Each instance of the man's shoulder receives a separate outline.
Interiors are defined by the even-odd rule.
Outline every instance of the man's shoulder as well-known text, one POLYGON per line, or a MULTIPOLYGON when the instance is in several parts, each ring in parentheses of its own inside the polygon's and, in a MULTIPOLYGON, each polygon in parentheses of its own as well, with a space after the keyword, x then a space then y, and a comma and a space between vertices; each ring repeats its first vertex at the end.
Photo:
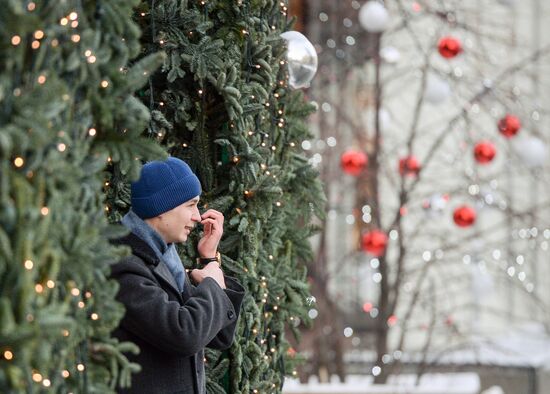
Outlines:
POLYGON ((109 241, 113 244, 116 245, 128 246, 131 250, 131 255, 130 257, 134 256, 141 260, 146 264, 158 265, 159 261, 154 250, 143 240, 134 233, 131 232, 124 236, 109 241))

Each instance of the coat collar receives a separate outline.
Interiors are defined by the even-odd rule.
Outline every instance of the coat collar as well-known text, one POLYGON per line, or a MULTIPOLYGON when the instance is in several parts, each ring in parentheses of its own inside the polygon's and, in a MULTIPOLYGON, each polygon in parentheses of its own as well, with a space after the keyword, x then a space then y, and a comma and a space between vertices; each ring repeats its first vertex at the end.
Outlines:
POLYGON ((132 254, 143 260, 145 264, 147 264, 153 273, 159 277, 171 287, 173 291, 181 297, 181 293, 179 291, 175 280, 165 263, 160 260, 153 249, 143 240, 133 233, 129 233, 128 235, 113 241, 113 243, 128 246, 132 249, 132 254))

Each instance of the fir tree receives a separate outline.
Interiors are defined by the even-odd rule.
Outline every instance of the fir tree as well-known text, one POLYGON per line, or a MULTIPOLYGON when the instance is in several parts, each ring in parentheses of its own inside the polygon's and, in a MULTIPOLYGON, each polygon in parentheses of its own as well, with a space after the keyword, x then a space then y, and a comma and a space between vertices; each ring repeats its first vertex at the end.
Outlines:
MULTIPOLYGON (((285 337, 286 328, 293 330, 307 318, 307 301, 309 294, 305 269, 301 262, 312 258, 308 239, 313 229, 309 224, 315 215, 321 215, 324 199, 316 174, 299 150, 300 142, 310 135, 303 121, 313 110, 300 92, 291 90, 287 84, 284 41, 278 35, 289 28, 286 12, 287 6, 279 1, 192 1, 169 0, 141 2, 136 14, 143 33, 142 41, 144 55, 163 51, 167 54, 161 71, 151 76, 149 83, 138 94, 151 111, 152 117, 148 133, 166 148, 168 152, 189 162, 201 179, 203 190, 202 200, 204 207, 220 210, 226 217, 224 236, 220 246, 225 274, 238 277, 248 291, 244 304, 236 340, 231 350, 224 352, 207 351, 208 393, 257 393, 280 392, 284 375, 292 373, 296 359, 285 337)), ((121 177, 116 179, 109 200, 116 212, 113 218, 117 218, 129 208, 128 189, 121 177)), ((181 251, 189 269, 196 256, 195 238, 181 251)))
POLYGON ((109 245, 108 238, 121 232, 107 223, 103 201, 104 171, 107 161, 118 162, 121 172, 132 178, 138 174, 140 163, 133 158, 160 157, 164 152, 153 142, 139 136, 149 120, 149 112, 132 94, 161 62, 160 55, 145 58, 126 71, 127 62, 139 53, 139 29, 131 18, 134 1, 46 1, 35 2, 29 1, 4 2, 0 20, 0 393, 36 392, 86 392, 109 393, 117 382, 127 383, 130 373, 139 367, 129 364, 123 352, 137 350, 134 344, 120 343, 110 337, 110 333, 122 316, 123 308, 113 301, 117 288, 114 282, 106 280, 109 264, 122 252, 109 245))

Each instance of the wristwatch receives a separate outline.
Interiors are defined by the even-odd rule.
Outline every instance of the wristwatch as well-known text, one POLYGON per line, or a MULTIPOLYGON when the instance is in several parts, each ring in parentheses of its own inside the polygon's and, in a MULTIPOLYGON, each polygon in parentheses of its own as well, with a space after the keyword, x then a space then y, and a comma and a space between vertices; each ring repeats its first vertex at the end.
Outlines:
POLYGON ((221 269, 222 262, 221 261, 221 255, 219 251, 217 251, 215 257, 209 258, 203 258, 201 257, 197 258, 197 263, 204 265, 205 265, 211 262, 217 262, 221 269))

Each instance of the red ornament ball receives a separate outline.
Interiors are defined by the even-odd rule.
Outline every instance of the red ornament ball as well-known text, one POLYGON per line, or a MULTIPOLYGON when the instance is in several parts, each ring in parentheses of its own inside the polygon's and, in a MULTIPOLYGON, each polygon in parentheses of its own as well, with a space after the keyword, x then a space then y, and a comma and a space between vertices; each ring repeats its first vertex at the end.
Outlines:
POLYGON ((412 155, 407 157, 399 159, 399 173, 403 176, 417 176, 421 168, 420 164, 416 158, 412 155))
POLYGON ((353 176, 358 176, 364 169, 368 163, 368 159, 367 155, 363 152, 355 150, 349 150, 342 154, 341 159, 341 167, 344 172, 353 176))
POLYGON ((362 250, 374 256, 379 257, 383 255, 387 246, 388 240, 387 234, 379 230, 373 230, 366 233, 362 236, 362 250))
POLYGON ((441 56, 448 59, 455 57, 462 52, 462 45, 459 40, 451 36, 447 36, 440 39, 438 45, 438 50, 441 56))
POLYGON ((517 134, 521 127, 521 123, 518 117, 508 114, 498 121, 498 128, 501 134, 507 138, 511 138, 517 134))
POLYGON ((455 209, 453 216, 454 221, 457 226, 462 227, 467 227, 472 226, 476 219, 476 211, 472 208, 466 205, 463 205, 455 209))
POLYGON ((496 154, 496 149, 494 145, 490 142, 486 141, 481 141, 475 145, 474 150, 474 157, 477 162, 481 164, 486 164, 492 161, 496 154))

